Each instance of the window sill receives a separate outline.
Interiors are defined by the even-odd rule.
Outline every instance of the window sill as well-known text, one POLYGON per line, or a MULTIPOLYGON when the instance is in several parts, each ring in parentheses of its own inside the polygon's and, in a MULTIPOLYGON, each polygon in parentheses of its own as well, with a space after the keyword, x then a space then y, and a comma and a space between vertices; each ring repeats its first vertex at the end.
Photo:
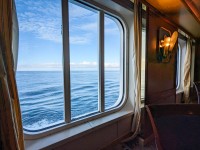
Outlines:
POLYGON ((105 126, 113 123, 121 119, 129 116, 133 114, 133 112, 131 108, 130 107, 128 108, 124 107, 123 109, 119 111, 104 117, 99 118, 95 120, 90 121, 74 127, 67 129, 61 131, 54 134, 48 135, 48 136, 32 140, 25 140, 25 149, 30 150, 35 149, 50 148, 56 146, 54 147, 61 145, 65 143, 73 140, 89 133, 105 126))

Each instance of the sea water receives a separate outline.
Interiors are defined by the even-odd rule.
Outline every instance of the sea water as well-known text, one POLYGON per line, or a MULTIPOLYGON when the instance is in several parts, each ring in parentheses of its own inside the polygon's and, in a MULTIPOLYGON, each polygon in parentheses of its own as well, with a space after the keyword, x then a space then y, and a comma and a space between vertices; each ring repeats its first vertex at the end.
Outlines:
MULTIPOLYGON (((60 122, 64 122, 64 91, 63 72, 55 71, 18 71, 16 75, 17 85, 21 108, 23 125, 24 129, 31 130, 40 130, 47 127, 60 122)), ((71 107, 71 118, 74 119, 78 118, 87 114, 98 112, 98 71, 71 71, 70 76, 71 85, 70 83, 71 107)), ((114 106, 119 97, 120 87, 120 71, 105 71, 105 108, 107 109, 114 106)))

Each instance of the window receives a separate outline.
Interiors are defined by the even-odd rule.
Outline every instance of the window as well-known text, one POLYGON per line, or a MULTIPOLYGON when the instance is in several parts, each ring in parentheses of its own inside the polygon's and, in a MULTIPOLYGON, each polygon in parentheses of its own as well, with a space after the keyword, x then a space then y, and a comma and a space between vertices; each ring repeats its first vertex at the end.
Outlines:
POLYGON ((176 63, 176 72, 177 70, 176 75, 176 89, 178 89, 180 85, 180 80, 181 76, 180 78, 181 72, 181 51, 180 44, 178 44, 177 54, 176 58, 177 56, 176 63))
POLYGON ((87 118, 91 119, 97 116, 117 110, 122 106, 125 95, 124 90, 125 82, 124 78, 126 70, 124 66, 125 62, 125 57, 124 26, 120 17, 91 5, 76 1, 56 0, 16 0, 17 13, 18 17, 20 34, 19 39, 19 51, 17 73, 16 77, 22 113, 23 126, 25 131, 34 132, 42 131, 61 124, 67 125, 76 122, 80 122, 87 118))
POLYGON ((143 16, 141 21, 142 23, 142 30, 141 37, 142 35, 141 48, 141 102, 144 102, 145 98, 145 83, 146 67, 146 20, 147 22, 146 17, 146 5, 142 4, 142 16, 143 16))

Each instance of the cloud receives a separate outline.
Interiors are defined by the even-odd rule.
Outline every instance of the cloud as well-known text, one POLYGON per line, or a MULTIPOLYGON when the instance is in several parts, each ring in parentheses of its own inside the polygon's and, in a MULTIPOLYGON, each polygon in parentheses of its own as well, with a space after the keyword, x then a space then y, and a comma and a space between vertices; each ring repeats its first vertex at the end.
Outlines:
POLYGON ((105 63, 105 68, 120 68, 120 67, 119 63, 105 63))
MULTIPOLYGON (((52 41, 58 43, 62 43, 62 24, 61 5, 60 0, 48 1, 50 0, 25 0, 27 1, 20 0, 16 0, 17 10, 19 22, 19 26, 20 32, 27 32, 32 34, 39 39, 52 41)), ((73 24, 70 28, 70 44, 82 44, 89 43, 93 40, 93 36, 98 33, 98 23, 97 19, 98 16, 96 12, 76 5, 69 2, 69 9, 70 13, 69 13, 71 20, 68 21, 73 24)), ((106 19, 105 26, 106 24, 105 32, 108 34, 114 34, 119 32, 114 21, 106 16, 105 21, 106 19)))
MULTIPOLYGON (((76 63, 70 63, 70 66, 73 68, 97 68, 98 67, 98 63, 97 62, 83 61, 84 62, 76 63)), ((118 63, 105 63, 105 68, 119 68, 120 67, 118 63)))
POLYGON ((84 62, 76 63, 72 63, 74 62, 70 63, 70 67, 73 68, 97 68, 97 62, 96 62, 82 61, 84 62))
POLYGON ((20 64, 17 66, 17 70, 20 71, 59 71, 63 70, 62 64, 56 63, 45 63, 41 64, 29 64, 23 65, 25 64, 20 64))
MULTIPOLYGON (((59 63, 44 63, 40 64, 19 64, 17 70, 20 71, 62 71, 63 69, 63 65, 59 63)), ((87 61, 83 61, 79 63, 77 63, 71 62, 70 65, 71 70, 89 70, 87 69, 94 70, 98 70, 98 63, 96 62, 87 61)), ((120 66, 118 63, 105 63, 105 68, 106 70, 113 69, 111 70, 115 69, 119 70, 120 66)))
MULTIPOLYGON (((36 0, 38 1, 31 0, 27 0, 25 1, 21 0, 17 0, 16 2, 19 22, 19 26, 20 32, 27 32, 33 34, 36 38, 55 42, 60 43, 62 42, 62 24, 61 7, 60 0, 58 0, 58 2, 46 0, 36 0)), ((71 26, 70 31, 72 31, 70 34, 70 43, 75 44, 83 44, 88 43, 92 41, 92 32, 97 32, 97 23, 93 21, 95 20, 94 15, 95 13, 91 11, 76 5, 70 3, 69 6, 70 14, 70 18, 74 19, 77 21, 78 19, 78 25, 76 26, 73 21, 73 26, 71 26)))
POLYGON ((98 27, 97 22, 92 22, 94 23, 90 23, 84 24, 80 26, 79 25, 79 29, 89 31, 97 31, 98 27))
POLYGON ((75 5, 71 3, 69 3, 69 13, 70 11, 69 15, 70 15, 72 19, 84 19, 86 17, 87 18, 89 16, 93 16, 94 12, 91 11, 82 7, 75 5))
POLYGON ((61 20, 62 22, 61 15, 61 8, 59 4, 60 3, 51 3, 50 1, 44 0, 40 0, 36 1, 30 0, 25 1, 17 0, 16 3, 19 22, 19 28, 20 32, 25 32, 32 33, 35 37, 40 39, 53 41, 56 42, 60 42, 62 41, 61 26, 61 20))
POLYGON ((70 36, 70 43, 73 44, 83 44, 90 43, 91 39, 92 39, 92 35, 90 34, 81 34, 83 35, 78 35, 80 36, 76 35, 70 36))

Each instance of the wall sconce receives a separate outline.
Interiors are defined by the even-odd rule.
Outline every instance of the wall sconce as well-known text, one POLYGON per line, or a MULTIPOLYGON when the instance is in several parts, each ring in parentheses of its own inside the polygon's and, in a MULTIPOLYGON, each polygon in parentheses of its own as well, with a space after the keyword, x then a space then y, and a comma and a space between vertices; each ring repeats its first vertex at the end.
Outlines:
POLYGON ((157 58, 159 62, 163 62, 165 63, 169 62, 173 51, 173 49, 176 43, 178 36, 178 32, 176 31, 174 31, 172 35, 170 31, 162 27, 159 29, 158 46, 159 48, 158 49, 157 58))

